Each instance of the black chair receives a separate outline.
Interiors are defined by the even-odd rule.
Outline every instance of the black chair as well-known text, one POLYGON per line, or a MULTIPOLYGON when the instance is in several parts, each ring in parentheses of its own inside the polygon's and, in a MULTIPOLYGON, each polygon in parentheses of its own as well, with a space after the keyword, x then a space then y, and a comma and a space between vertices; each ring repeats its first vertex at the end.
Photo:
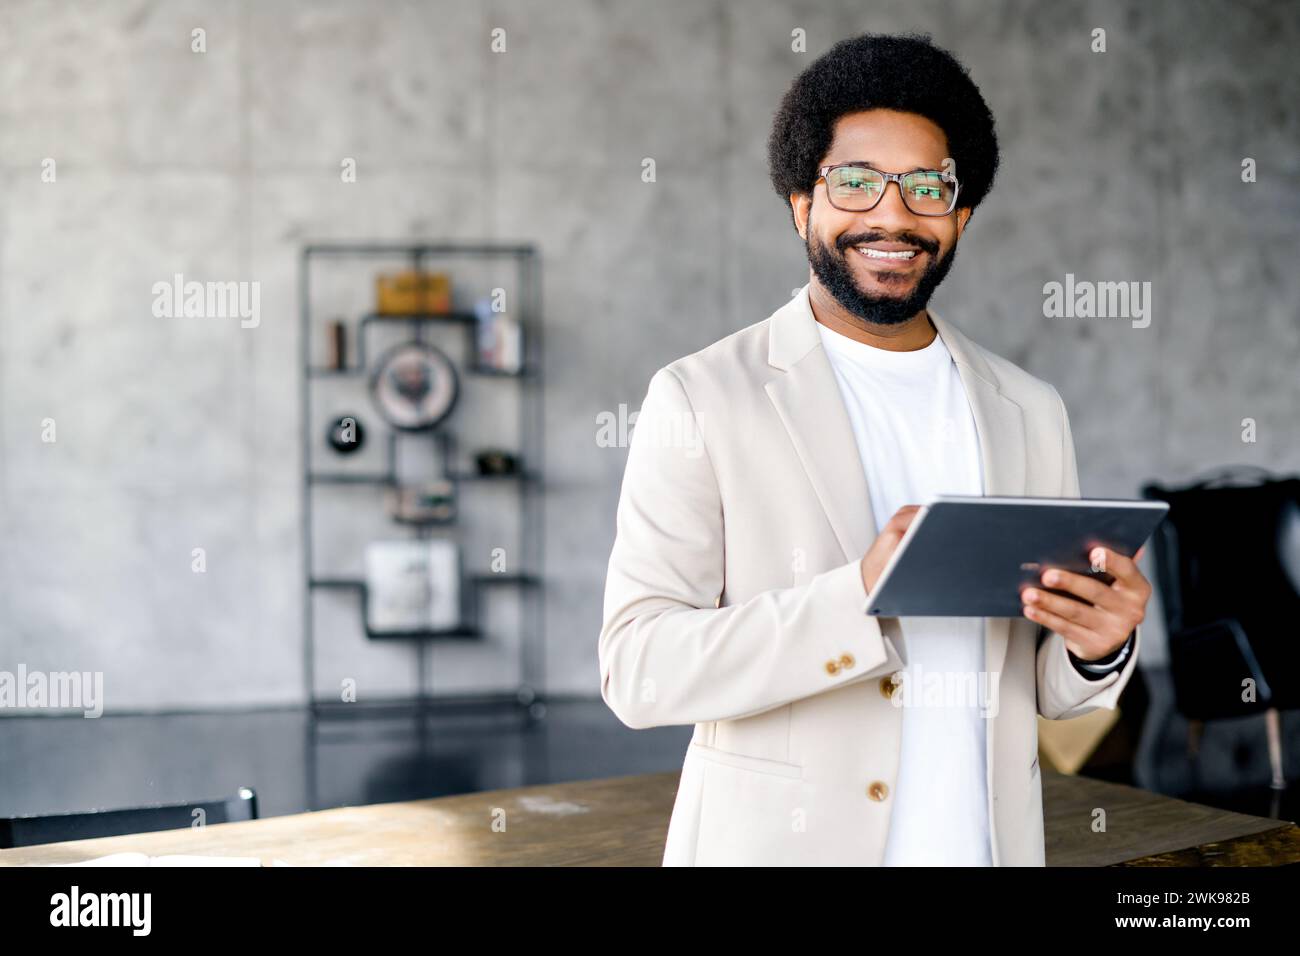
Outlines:
POLYGON ((1300 614, 1300 596, 1294 568, 1288 568, 1283 551, 1284 534, 1300 517, 1300 477, 1276 478, 1259 469, 1232 466, 1176 489, 1148 483, 1142 490, 1144 497, 1169 502, 1169 513, 1154 534, 1156 568, 1167 625, 1170 673, 1177 710, 1189 721, 1188 754, 1195 759, 1205 721, 1264 714, 1275 809, 1285 788, 1280 712, 1300 705, 1300 644, 1295 637, 1300 614))
POLYGON ((109 810, 96 810, 39 816, 29 816, 0 819, 0 849, 192 827, 200 817, 206 825, 258 819, 257 796, 251 788, 240 788, 232 798, 198 802, 109 810), (202 810, 202 815, 198 818, 194 812, 202 810))

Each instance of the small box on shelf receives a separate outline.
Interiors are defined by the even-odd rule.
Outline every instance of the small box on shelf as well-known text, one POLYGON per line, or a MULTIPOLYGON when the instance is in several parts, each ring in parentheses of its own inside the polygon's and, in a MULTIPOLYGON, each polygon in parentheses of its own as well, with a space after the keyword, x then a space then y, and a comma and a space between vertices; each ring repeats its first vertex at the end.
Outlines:
POLYGON ((447 273, 406 270, 397 273, 382 273, 376 276, 376 313, 382 315, 444 314, 452 310, 451 280, 447 273))

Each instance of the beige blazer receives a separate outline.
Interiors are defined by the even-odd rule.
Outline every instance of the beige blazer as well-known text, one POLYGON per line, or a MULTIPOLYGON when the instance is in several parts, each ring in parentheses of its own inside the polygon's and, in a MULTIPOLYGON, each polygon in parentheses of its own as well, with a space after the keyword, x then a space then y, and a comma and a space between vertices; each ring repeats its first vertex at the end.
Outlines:
MULTIPOLYGON (((908 654, 897 619, 868 617, 859 563, 874 538, 874 515, 850 420, 815 325, 806 287, 771 316, 655 372, 634 425, 609 563, 598 654, 604 700, 629 728, 693 724, 667 836, 663 865, 880 865, 884 851, 898 766, 902 716, 891 676, 905 666, 908 654)), ((1061 720, 1114 705, 1133 672, 1142 635, 1122 670, 1091 682, 1070 665, 1062 636, 1022 619, 986 619, 987 688, 996 690, 986 737, 990 828, 996 865, 1044 865, 1044 835, 1035 715, 1061 720)), ((948 322, 930 313, 956 364, 977 424, 986 494, 1079 497, 1076 461, 1066 410, 1057 390, 972 342, 948 322)))

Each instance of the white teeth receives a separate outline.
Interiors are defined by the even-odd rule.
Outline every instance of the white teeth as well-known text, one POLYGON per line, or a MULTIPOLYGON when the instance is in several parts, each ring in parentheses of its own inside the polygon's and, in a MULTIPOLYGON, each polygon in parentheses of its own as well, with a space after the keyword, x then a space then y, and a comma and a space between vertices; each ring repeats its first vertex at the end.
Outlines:
POLYGON ((869 258, 886 259, 911 259, 916 255, 915 251, 911 250, 892 252, 863 247, 855 247, 869 258))

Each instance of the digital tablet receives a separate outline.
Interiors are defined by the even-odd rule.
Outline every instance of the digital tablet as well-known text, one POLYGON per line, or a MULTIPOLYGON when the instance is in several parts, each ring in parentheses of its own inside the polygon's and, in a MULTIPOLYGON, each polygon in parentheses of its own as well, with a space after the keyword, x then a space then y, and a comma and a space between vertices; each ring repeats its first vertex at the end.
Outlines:
POLYGON ((1073 594, 1041 585, 1041 572, 1051 566, 1089 575, 1107 584, 1114 580, 1108 573, 1092 570, 1088 552, 1099 545, 1131 557, 1156 528, 1169 508, 1161 501, 943 495, 920 508, 867 599, 868 615, 881 616, 1022 617, 1021 588, 1028 584, 1072 598, 1073 594))

